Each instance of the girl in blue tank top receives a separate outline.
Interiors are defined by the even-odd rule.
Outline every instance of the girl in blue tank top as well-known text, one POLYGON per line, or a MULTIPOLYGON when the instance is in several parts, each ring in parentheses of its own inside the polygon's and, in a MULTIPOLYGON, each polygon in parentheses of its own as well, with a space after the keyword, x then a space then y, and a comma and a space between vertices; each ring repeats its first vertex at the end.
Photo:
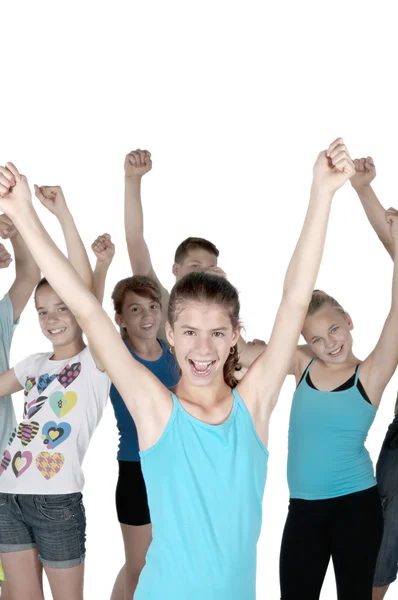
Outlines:
MULTIPOLYGON (((377 345, 367 359, 362 362, 353 355, 352 320, 335 299, 320 290, 314 290, 302 331, 307 346, 298 346, 290 371, 296 376, 297 385, 292 404, 289 429, 288 480, 290 495, 289 511, 282 542, 280 567, 282 600, 301 599, 318 600, 330 558, 333 560, 339 600, 371 600, 373 577, 382 536, 383 520, 372 464, 365 442, 385 388, 395 371, 398 361, 398 268, 395 262, 391 307, 377 345)), ((398 212, 391 210, 385 213, 395 251, 398 252, 398 212)))
POLYGON ((262 502, 267 469, 269 419, 295 352, 320 263, 333 196, 354 172, 354 166, 341 139, 337 139, 316 161, 309 205, 302 231, 286 274, 282 299, 268 346, 237 385, 233 375, 238 363, 237 344, 240 333, 238 292, 225 278, 205 273, 191 273, 182 278, 172 289, 165 332, 181 369, 181 378, 172 393, 128 351, 109 318, 49 237, 31 205, 28 184, 13 165, 8 165, 15 180, 11 194, 0 184, 0 208, 11 216, 44 274, 77 317, 98 359, 103 364, 121 395, 137 427, 142 467, 148 494, 153 537, 133 600, 256 600, 256 548, 261 528, 262 502))
MULTIPOLYGON (((134 421, 116 387, 112 384, 110 394, 119 433, 119 447, 118 456, 119 474, 116 491, 116 509, 123 536, 126 558, 125 563, 118 575, 112 594, 112 600, 122 600, 126 597, 132 598, 136 588, 140 572, 145 562, 145 556, 152 537, 152 532, 146 488, 141 469, 137 431, 134 421)), ((119 327, 123 341, 134 359, 142 364, 148 369, 168 388, 174 387, 179 379, 179 369, 175 358, 166 342, 158 338, 158 334, 162 319, 162 298, 159 286, 154 280, 143 276, 133 276, 120 281, 116 284, 112 296, 115 313, 115 319, 119 327)))

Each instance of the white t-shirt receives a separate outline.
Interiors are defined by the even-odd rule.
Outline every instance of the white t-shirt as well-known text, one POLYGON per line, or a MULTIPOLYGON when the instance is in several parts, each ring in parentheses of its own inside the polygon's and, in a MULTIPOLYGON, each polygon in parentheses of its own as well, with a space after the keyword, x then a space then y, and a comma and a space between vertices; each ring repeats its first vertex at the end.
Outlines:
POLYGON ((0 492, 18 494, 67 494, 81 491, 84 485, 84 478, 81 467, 90 439, 101 418, 108 398, 110 383, 109 377, 97 368, 88 347, 79 354, 66 360, 50 360, 53 353, 43 353, 32 355, 14 367, 15 375, 24 389, 24 413, 23 420, 12 433, 7 447, 2 456, 0 466, 0 492))

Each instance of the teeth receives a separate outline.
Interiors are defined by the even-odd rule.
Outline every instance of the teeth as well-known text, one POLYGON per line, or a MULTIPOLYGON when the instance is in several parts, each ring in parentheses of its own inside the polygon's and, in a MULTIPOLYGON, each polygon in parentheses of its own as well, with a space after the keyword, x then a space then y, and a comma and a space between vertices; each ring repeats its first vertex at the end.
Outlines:
POLYGON ((50 330, 48 331, 52 334, 62 333, 61 332, 65 331, 66 328, 61 328, 59 329, 54 330, 50 330))
POLYGON ((342 348, 342 346, 335 351, 330 353, 331 355, 335 355, 339 353, 342 348))
POLYGON ((204 368, 208 368, 212 363, 214 361, 206 362, 193 361, 195 365, 197 365, 204 368))
POLYGON ((150 325, 145 325, 141 327, 144 329, 149 329, 153 327, 153 326, 151 323, 150 325))

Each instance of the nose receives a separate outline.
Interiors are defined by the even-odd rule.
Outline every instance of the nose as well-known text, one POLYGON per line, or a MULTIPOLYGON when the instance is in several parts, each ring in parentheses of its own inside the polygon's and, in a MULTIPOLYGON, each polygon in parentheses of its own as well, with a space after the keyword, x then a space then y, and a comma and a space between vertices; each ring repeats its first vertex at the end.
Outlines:
POLYGON ((198 353, 204 356, 208 356, 212 352, 213 348, 212 341, 208 336, 198 336, 195 348, 198 353))
POLYGON ((58 322, 59 318, 57 313, 55 312, 49 312, 47 316, 47 322, 50 323, 58 322))

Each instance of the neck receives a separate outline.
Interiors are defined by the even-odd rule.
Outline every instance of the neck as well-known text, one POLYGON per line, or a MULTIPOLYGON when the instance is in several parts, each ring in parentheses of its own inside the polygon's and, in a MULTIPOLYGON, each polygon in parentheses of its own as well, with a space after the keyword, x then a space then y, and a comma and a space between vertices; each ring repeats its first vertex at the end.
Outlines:
POLYGON ((189 379, 183 375, 175 388, 176 395, 181 399, 201 405, 205 407, 210 407, 214 405, 231 393, 231 388, 226 383, 223 377, 216 378, 211 384, 204 386, 194 386, 189 379))
POLYGON ((127 339, 127 341, 132 350, 139 356, 144 359, 155 359, 159 358, 162 354, 162 348, 159 342, 156 337, 152 339, 145 340, 137 338, 133 338, 129 336, 127 339))
POLYGON ((73 341, 69 344, 62 346, 57 347, 53 347, 54 353, 51 360, 62 360, 73 357, 81 352, 86 346, 82 338, 78 339, 73 341))

